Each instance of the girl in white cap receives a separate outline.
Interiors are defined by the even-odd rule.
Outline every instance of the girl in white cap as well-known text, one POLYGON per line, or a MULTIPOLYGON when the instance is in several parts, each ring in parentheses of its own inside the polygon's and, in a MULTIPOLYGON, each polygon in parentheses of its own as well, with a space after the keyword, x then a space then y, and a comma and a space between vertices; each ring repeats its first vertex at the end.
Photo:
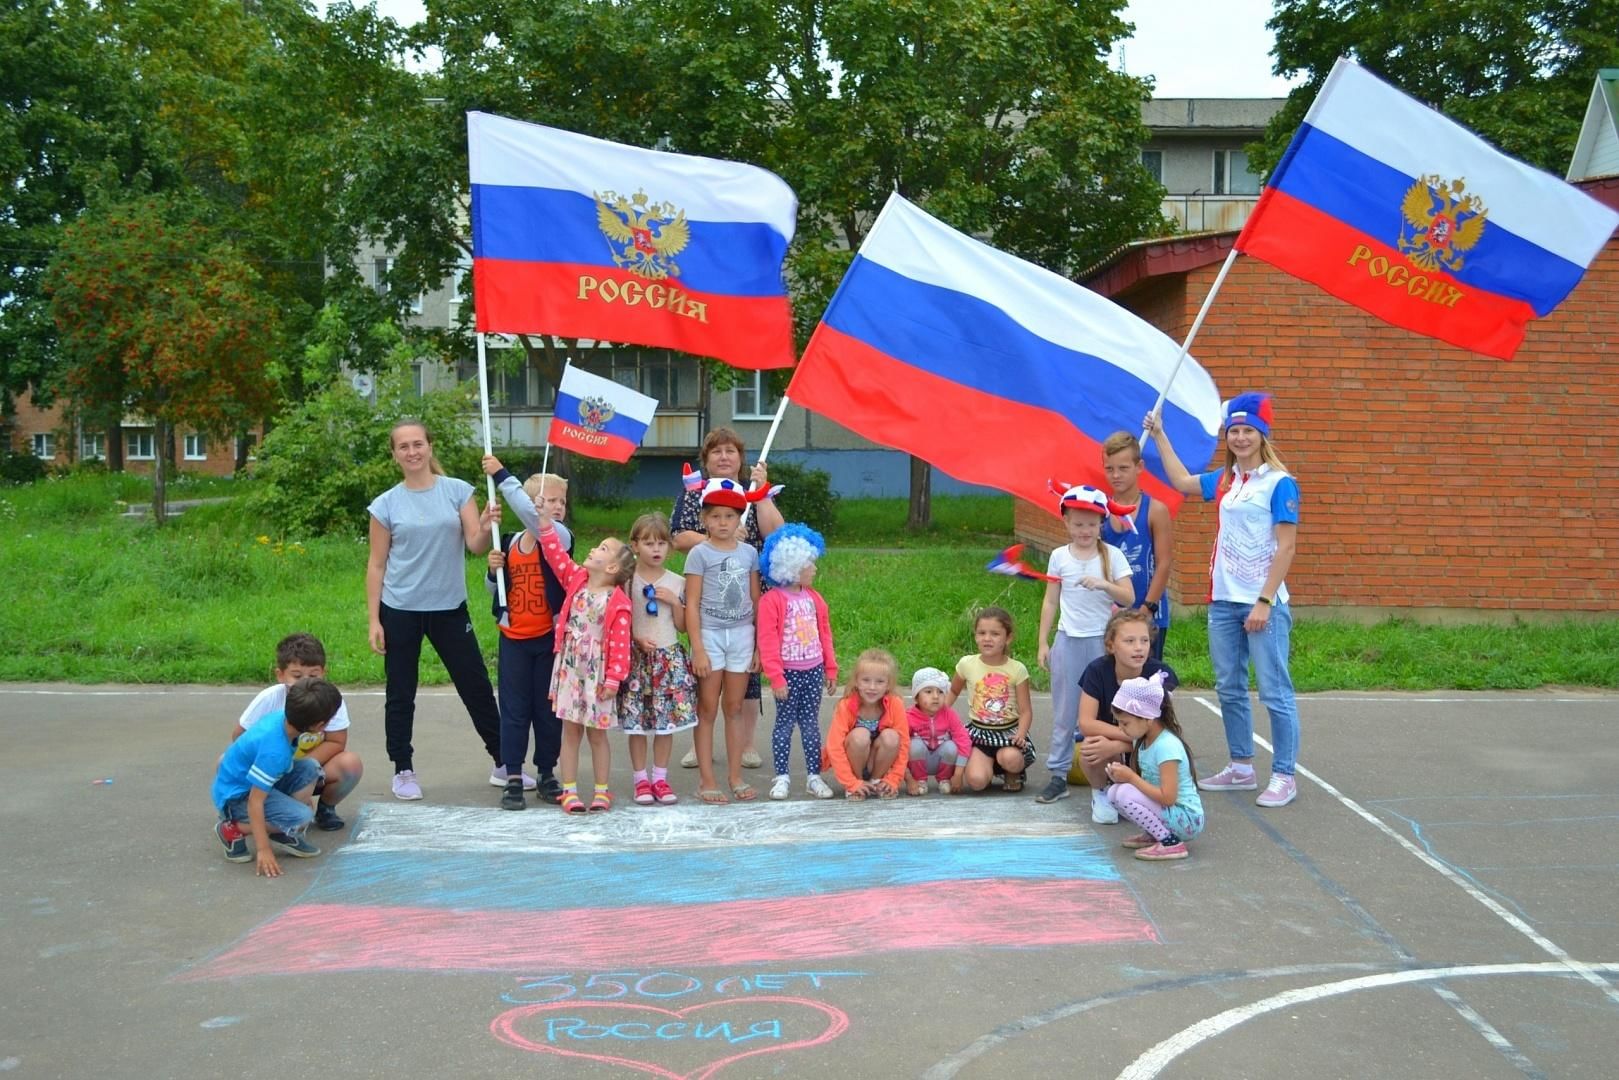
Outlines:
POLYGON ((1149 861, 1183 860, 1188 854, 1185 843, 1203 832, 1205 821, 1190 750, 1186 746, 1170 698, 1163 686, 1168 673, 1161 671, 1150 677, 1126 679, 1112 700, 1113 713, 1124 734, 1135 742, 1139 772, 1120 762, 1109 762, 1104 768, 1111 783, 1105 795, 1120 814, 1140 826, 1143 832, 1122 841, 1123 847, 1135 849, 1136 858, 1149 861))
POLYGON ((928 778, 936 776, 940 793, 946 794, 961 790, 961 780, 953 780, 957 772, 965 768, 973 749, 971 738, 955 710, 945 704, 950 684, 949 678, 940 668, 924 667, 916 671, 911 681, 913 704, 907 713, 911 738, 908 791, 911 796, 926 795, 928 778))

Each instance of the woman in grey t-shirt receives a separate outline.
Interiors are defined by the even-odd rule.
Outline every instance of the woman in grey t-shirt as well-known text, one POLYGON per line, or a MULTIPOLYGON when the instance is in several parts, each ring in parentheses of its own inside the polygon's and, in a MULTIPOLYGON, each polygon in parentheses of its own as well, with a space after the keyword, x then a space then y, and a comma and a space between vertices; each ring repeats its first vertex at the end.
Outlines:
POLYGON ((441 659, 497 769, 501 766, 498 707, 467 607, 465 553, 484 554, 491 548, 491 522, 499 512, 498 502, 479 515, 470 483, 445 475, 432 451, 432 439, 422 422, 408 418, 396 424, 390 434, 390 447, 404 479, 370 503, 369 556, 366 577, 370 647, 385 658, 386 687, 384 715, 387 752, 396 769, 391 789, 398 799, 419 800, 423 795, 414 771, 411 741, 422 639, 426 638, 441 659))

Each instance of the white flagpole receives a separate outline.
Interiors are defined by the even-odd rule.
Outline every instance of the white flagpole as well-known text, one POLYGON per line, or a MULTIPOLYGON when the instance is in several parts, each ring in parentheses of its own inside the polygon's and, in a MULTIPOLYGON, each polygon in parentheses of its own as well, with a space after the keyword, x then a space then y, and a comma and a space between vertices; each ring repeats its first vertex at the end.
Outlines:
MULTIPOLYGON (((1240 252, 1234 245, 1221 267, 1182 345, 1176 362, 1151 411, 1151 415, 1159 414, 1175 379, 1180 371, 1203 322, 1228 273, 1240 252)), ((1139 441, 1144 448, 1149 438, 1150 428, 1144 428, 1139 441)))
MULTIPOLYGON (((482 427, 484 452, 486 456, 492 454, 492 440, 490 419, 486 353, 486 335, 481 332, 477 334, 477 350, 482 427)), ((504 573, 496 573, 498 603, 503 608, 507 607, 507 600, 504 573)), ((494 476, 487 476, 488 498, 490 504, 499 506, 494 476)), ((501 541, 498 522, 491 522, 492 546, 499 549, 501 541)))
MULTIPOLYGON (((783 395, 766 437, 765 441, 757 459, 759 463, 765 463, 784 416, 789 400, 787 396, 783 395)), ((745 534, 754 503, 749 502, 745 508, 741 524, 741 532, 745 534)))
POLYGON ((542 474, 548 472, 548 462, 550 447, 548 436, 544 448, 542 458, 542 474))

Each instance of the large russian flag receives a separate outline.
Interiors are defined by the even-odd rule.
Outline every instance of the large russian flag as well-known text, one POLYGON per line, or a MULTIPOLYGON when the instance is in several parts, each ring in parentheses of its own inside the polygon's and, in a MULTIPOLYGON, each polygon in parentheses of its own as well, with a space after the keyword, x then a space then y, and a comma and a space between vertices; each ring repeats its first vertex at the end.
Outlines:
POLYGON ((781 266, 796 225, 797 197, 778 176, 755 166, 631 147, 543 126, 477 112, 467 113, 476 330, 483 332, 548 334, 672 348, 755 369, 791 366, 794 360, 791 315, 781 266))
MULTIPOLYGON (((789 388, 788 397, 874 441, 923 458, 956 478, 1005 490, 1056 513, 1047 479, 1106 487, 1100 444, 1117 430, 1138 432, 1179 357, 1179 346, 1141 318, 1072 281, 957 232, 897 195, 891 195, 819 324, 789 388)), ((1219 394, 1207 372, 1189 358, 1171 386, 1163 411, 1164 426, 1179 455, 1194 470, 1208 461, 1215 449, 1221 418, 1219 394)), ((1142 487, 1173 508, 1182 500, 1168 482, 1155 448, 1148 444, 1142 487)))
POLYGON ((657 400, 616 382, 574 367, 570 362, 565 367, 558 388, 548 440, 553 445, 593 457, 626 463, 644 439, 656 411, 657 400))
POLYGON ((281 914, 181 977, 191 979, 366 970, 511 972, 653 970, 829 960, 889 952, 983 948, 1040 948, 1157 941, 1156 932, 1119 874, 1105 842, 1077 817, 1034 819, 1020 802, 976 804, 968 816, 935 800, 883 805, 798 803, 716 810, 706 807, 632 808, 580 821, 552 811, 513 815, 486 808, 367 804, 350 843, 334 853, 307 893, 281 914))
POLYGON ((1567 296, 1619 224, 1619 215, 1578 189, 1499 152, 1477 136, 1347 60, 1339 59, 1275 170, 1235 246, 1395 325, 1487 355, 1510 360, 1532 319, 1546 316, 1567 296))

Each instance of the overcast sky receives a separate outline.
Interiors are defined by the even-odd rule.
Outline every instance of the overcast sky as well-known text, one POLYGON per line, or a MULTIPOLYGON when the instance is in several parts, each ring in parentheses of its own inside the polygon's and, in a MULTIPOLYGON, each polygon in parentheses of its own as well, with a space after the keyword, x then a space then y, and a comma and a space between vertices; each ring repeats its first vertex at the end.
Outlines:
MULTIPOLYGON (((1289 85, 1271 74, 1273 37, 1264 25, 1271 14, 1271 0, 1131 0, 1125 18, 1136 25, 1136 35, 1122 47, 1122 65, 1133 74, 1154 76, 1157 96, 1184 97, 1266 97, 1286 95, 1289 85)), ((422 0, 376 0, 379 11, 408 26, 422 19, 424 11, 422 0)))

